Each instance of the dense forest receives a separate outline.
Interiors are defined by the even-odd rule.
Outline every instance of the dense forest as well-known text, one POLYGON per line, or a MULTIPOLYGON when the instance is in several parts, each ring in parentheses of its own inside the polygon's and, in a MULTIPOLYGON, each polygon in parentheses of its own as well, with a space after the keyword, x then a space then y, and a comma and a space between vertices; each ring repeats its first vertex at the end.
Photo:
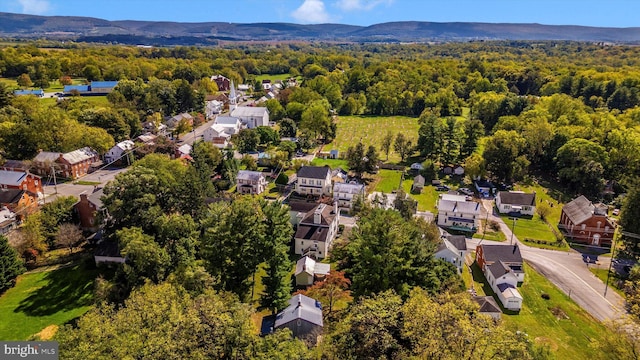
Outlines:
MULTIPOLYGON (((401 157, 426 159, 438 165, 465 164, 468 176, 483 176, 507 183, 540 176, 560 184, 567 192, 612 201, 620 194, 629 193, 621 222, 627 231, 640 233, 637 202, 640 162, 640 48, 553 42, 475 42, 432 45, 285 44, 202 48, 191 47, 151 48, 82 45, 52 49, 24 43, 0 50, 0 77, 17 79, 19 85, 46 87, 52 82, 70 79, 121 80, 102 106, 76 96, 53 104, 31 96, 12 97, 12 88, 0 82, 0 154, 5 159, 30 159, 40 150, 67 151, 89 145, 104 154, 114 143, 141 134, 143 123, 183 112, 202 113, 205 95, 218 93, 209 76, 221 73, 238 84, 250 84, 255 98, 264 94, 258 77, 265 74, 302 78, 300 87, 286 87, 266 103, 281 135, 298 136, 310 146, 333 139, 337 126, 332 115, 406 116, 418 118, 417 141, 401 157)), ((65 356, 79 358, 98 353, 130 356, 148 351, 151 356, 209 358, 431 358, 437 354, 442 358, 548 358, 548 350, 485 319, 461 292, 461 279, 452 267, 432 258, 438 237, 436 227, 392 210, 364 209, 349 242, 334 249, 340 272, 332 290, 347 299, 355 298, 347 311, 326 314, 329 325, 325 345, 313 350, 281 333, 260 338, 251 330, 253 276, 262 269, 265 292, 258 295, 262 310, 282 310, 292 290, 287 281, 292 264, 286 255, 292 231, 285 206, 250 197, 234 199, 222 195, 209 179, 218 174, 230 182, 240 163, 208 143, 197 142, 189 166, 161 155, 148 155, 104 188, 104 204, 112 216, 104 236, 117 243, 129 260, 111 279, 100 279, 96 287, 100 306, 58 333, 65 356), (153 348, 145 349, 130 336, 144 333, 153 348), (396 270, 382 273, 371 272, 371 264, 396 270), (204 201, 217 196, 214 205, 204 201)), ((258 144, 280 141, 274 130, 243 131, 233 139, 236 147, 251 150, 258 144)), ((290 158, 295 149, 277 148, 290 158)), ((620 348, 636 350, 632 343, 625 342, 620 348)), ((324 296, 326 289, 308 289, 324 296)), ((366 156, 373 158, 377 149, 370 149, 366 156)))

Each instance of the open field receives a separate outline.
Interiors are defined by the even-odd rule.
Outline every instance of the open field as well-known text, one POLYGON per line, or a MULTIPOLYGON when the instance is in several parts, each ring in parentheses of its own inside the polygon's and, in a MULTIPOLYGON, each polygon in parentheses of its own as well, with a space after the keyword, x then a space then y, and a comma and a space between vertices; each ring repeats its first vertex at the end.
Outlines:
POLYGON ((429 185, 424 187, 422 192, 419 194, 415 194, 411 193, 411 188, 413 183, 413 179, 411 178, 403 181, 403 190, 418 202, 418 211, 429 211, 435 214, 437 213, 436 206, 437 201, 439 193, 434 186, 429 185))
POLYGON ((278 80, 285 80, 291 77, 292 76, 288 73, 284 74, 265 74, 257 75, 255 76, 255 80, 260 81, 264 80, 269 79, 273 82, 277 81, 278 80))
POLYGON ((17 285, 6 292, 0 297, 0 340, 24 340, 50 326, 60 326, 80 316, 89 310, 93 303, 93 295, 94 281, 97 275, 97 270, 88 265, 79 264, 72 266, 55 270, 24 274, 18 278, 17 285))
MULTIPOLYGON (((515 315, 502 315, 503 326, 513 331, 521 331, 527 334, 531 340, 548 346, 558 359, 601 359, 606 357, 591 346, 591 342, 602 340, 601 334, 606 331, 605 327, 542 276, 525 263, 526 276, 523 285, 518 288, 524 299, 523 306, 519 314, 515 315), (541 294, 549 294, 549 300, 542 299, 541 294)), ((481 293, 480 289, 488 295, 494 295, 477 265, 474 262, 473 269, 474 283, 477 293, 481 293)))
POLYGON ((369 184, 372 189, 368 189, 368 192, 374 191, 386 193, 390 193, 397 190, 400 184, 402 172, 393 170, 386 170, 382 169, 384 170, 380 170, 376 176, 376 180, 369 184))
MULTIPOLYGON (((325 151, 337 149, 341 152, 345 152, 351 146, 353 146, 361 140, 365 146, 374 145, 379 152, 383 137, 390 131, 394 136, 401 132, 416 145, 418 131, 419 127, 417 118, 398 116, 382 117, 384 116, 338 116, 337 121, 338 126, 336 137, 332 143, 325 145, 325 151)), ((389 157, 389 162, 399 162, 401 157, 391 150, 389 157)), ((387 155, 380 153, 380 158, 384 160, 387 155)))
POLYGON ((349 170, 348 161, 343 159, 324 159, 315 157, 311 163, 311 165, 316 166, 323 166, 328 165, 332 170, 335 169, 339 167, 346 171, 348 171, 349 170))

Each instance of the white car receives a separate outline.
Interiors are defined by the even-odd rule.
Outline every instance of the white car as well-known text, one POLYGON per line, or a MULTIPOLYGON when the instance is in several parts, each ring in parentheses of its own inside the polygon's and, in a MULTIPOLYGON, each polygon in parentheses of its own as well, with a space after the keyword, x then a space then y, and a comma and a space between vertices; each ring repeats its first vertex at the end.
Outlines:
POLYGON ((470 189, 466 188, 462 188, 458 189, 459 192, 463 194, 468 196, 472 196, 473 194, 473 193, 470 189))

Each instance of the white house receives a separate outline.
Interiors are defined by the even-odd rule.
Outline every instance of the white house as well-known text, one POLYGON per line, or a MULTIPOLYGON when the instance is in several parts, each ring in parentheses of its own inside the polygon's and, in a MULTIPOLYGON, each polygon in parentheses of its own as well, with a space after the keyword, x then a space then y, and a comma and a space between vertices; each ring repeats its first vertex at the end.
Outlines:
POLYGON ((0 234, 5 234, 7 233, 16 226, 16 214, 11 211, 7 207, 3 206, 0 210, 0 234))
POLYGON ((231 136, 239 132, 242 126, 239 118, 218 116, 213 124, 203 132, 203 140, 205 141, 212 142, 217 148, 224 148, 228 147, 231 136))
POLYGON ((261 194, 265 189, 267 185, 266 179, 263 173, 258 171, 240 170, 237 175, 236 180, 237 186, 236 188, 238 193, 245 194, 261 194))
POLYGON ((295 190, 298 194, 305 195, 311 195, 316 196, 327 195, 331 193, 331 169, 327 166, 322 167, 310 166, 302 166, 297 173, 296 187, 295 190))
POLYGON ((254 128, 260 126, 269 126, 269 113, 267 107, 255 107, 239 106, 232 111, 230 116, 239 118, 243 125, 249 128, 254 128))
POLYGON ((520 191, 500 191, 496 197, 495 201, 499 212, 502 213, 519 213, 523 215, 535 215, 536 193, 527 193, 520 191))
POLYGON ((190 125, 193 125, 193 116, 192 116, 188 113, 182 113, 174 116, 168 119, 165 123, 169 128, 173 128, 177 127, 180 122, 184 120, 186 122, 190 125))
POLYGON ((517 288, 518 283, 524 282, 523 260, 518 245, 503 245, 481 244, 476 247, 476 261, 478 265, 482 270, 488 283, 494 291, 505 308, 511 310, 520 311, 523 299, 517 288))
POLYGON ((364 196, 365 188, 364 184, 350 183, 344 183, 336 182, 333 187, 333 193, 334 199, 338 204, 338 206, 342 207, 351 208, 353 205, 353 201, 354 197, 359 196, 364 196))
POLYGON ((313 256, 319 259, 325 258, 327 255, 338 230, 339 213, 336 205, 332 206, 325 204, 320 204, 308 212, 298 225, 294 238, 296 254, 313 256))
POLYGON ((456 175, 464 175, 465 171, 463 167, 459 165, 453 168, 453 174, 456 175))
POLYGON ((460 230, 475 231, 479 225, 481 207, 480 203, 469 201, 457 201, 440 199, 438 202, 438 226, 453 228, 460 230))
POLYGON ((211 101, 206 101, 205 106, 205 113, 207 117, 208 118, 212 118, 216 115, 220 113, 222 110, 223 104, 221 101, 215 100, 209 100, 211 101))
POLYGON ((461 274, 467 251, 466 240, 465 236, 459 235, 449 235, 449 236, 442 238, 434 256, 445 261, 454 264, 461 274))
POLYGON ((316 279, 320 279, 325 277, 329 274, 330 270, 330 264, 326 264, 317 262, 313 259, 308 256, 304 256, 298 260, 296 264, 295 277, 297 286, 307 286, 312 285, 316 279))
POLYGON ((134 142, 130 140, 126 140, 117 144, 108 151, 104 156, 105 162, 110 163, 117 161, 123 156, 123 154, 133 149, 135 146, 134 142))

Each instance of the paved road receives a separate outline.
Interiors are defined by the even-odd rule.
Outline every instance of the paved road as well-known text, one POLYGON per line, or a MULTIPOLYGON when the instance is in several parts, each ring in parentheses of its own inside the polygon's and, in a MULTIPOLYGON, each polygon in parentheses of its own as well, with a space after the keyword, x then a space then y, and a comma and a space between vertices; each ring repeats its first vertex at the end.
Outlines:
MULTIPOLYGON (((602 257, 598 260, 598 264, 587 264, 579 252, 572 250, 568 252, 535 248, 523 244, 513 235, 513 242, 519 245, 523 258, 534 268, 559 288, 579 305, 600 321, 620 319, 625 313, 624 306, 624 299, 610 288, 604 297, 605 284, 589 271, 589 267, 595 266, 601 268, 608 268, 610 258, 602 257)), ((484 201, 485 211, 489 211, 489 219, 498 222, 509 242, 513 233, 500 217, 493 215, 491 202, 484 201)), ((469 243, 474 246, 481 240, 472 238, 469 243)))
POLYGON ((83 193, 91 194, 94 190, 95 187, 103 187, 118 174, 128 169, 126 168, 120 169, 102 169, 87 175, 77 180, 95 183, 95 185, 84 185, 74 184, 70 181, 65 183, 54 185, 52 181, 48 184, 44 184, 45 203, 50 202, 61 196, 74 196, 79 198, 80 194, 83 193))

